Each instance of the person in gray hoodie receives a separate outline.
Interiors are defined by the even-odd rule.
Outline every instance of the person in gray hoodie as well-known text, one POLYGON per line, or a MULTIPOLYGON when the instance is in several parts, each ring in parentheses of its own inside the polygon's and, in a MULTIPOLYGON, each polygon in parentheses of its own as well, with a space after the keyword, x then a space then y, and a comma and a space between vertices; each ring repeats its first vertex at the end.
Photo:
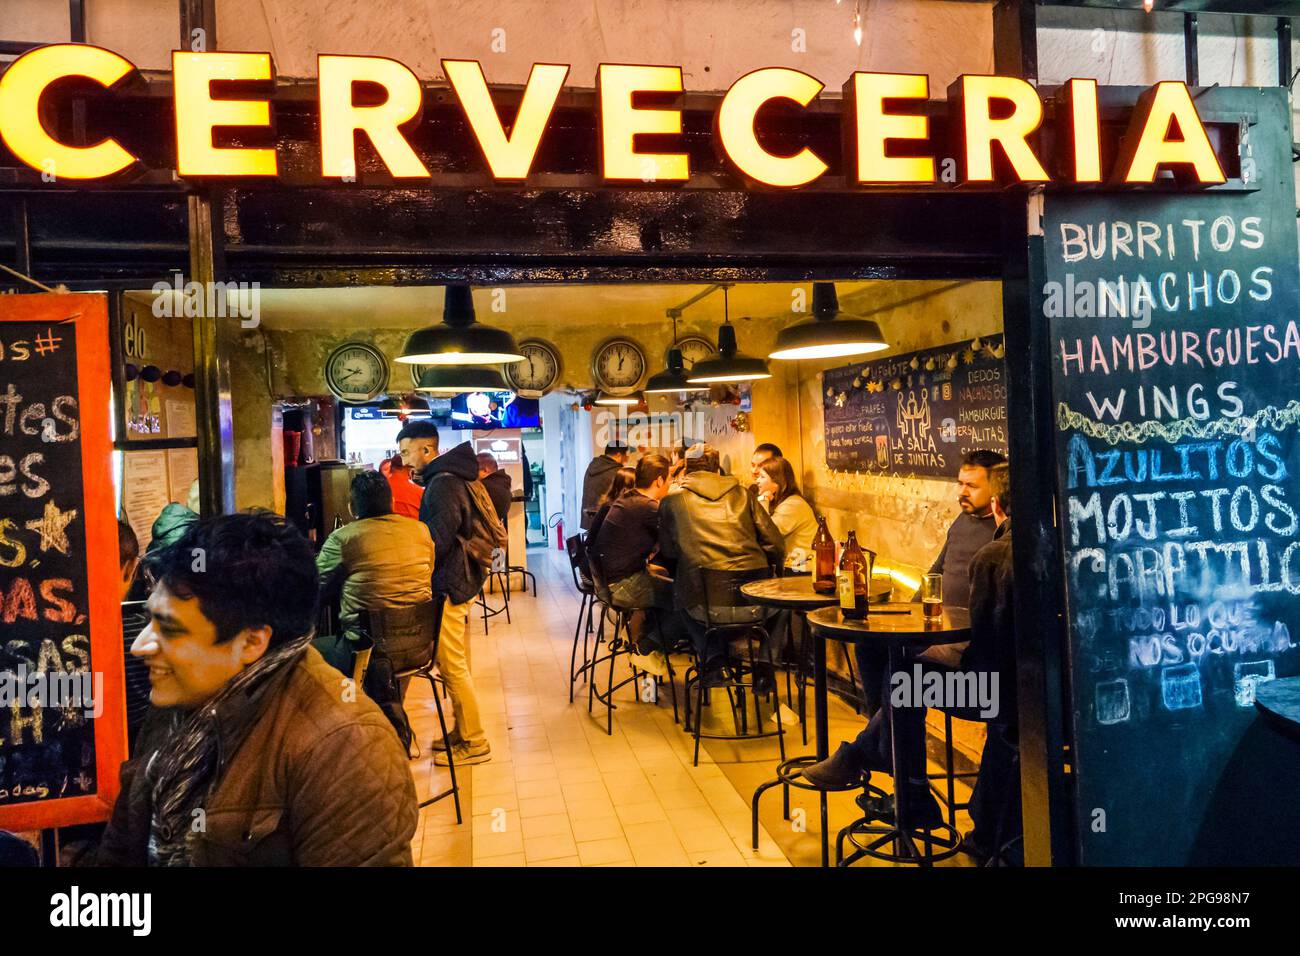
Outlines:
POLYGON ((583 481, 581 528, 585 531, 590 530, 592 522, 603 498, 607 493, 616 473, 628 460, 628 447, 618 442, 612 442, 605 445, 602 455, 593 459, 586 470, 583 481))

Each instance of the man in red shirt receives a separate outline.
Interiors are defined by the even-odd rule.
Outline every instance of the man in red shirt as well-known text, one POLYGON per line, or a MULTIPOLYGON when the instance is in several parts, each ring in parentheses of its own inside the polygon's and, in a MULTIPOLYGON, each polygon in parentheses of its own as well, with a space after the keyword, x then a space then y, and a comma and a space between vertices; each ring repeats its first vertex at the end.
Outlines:
POLYGON ((389 468, 387 477, 393 493, 393 513, 404 516, 418 519, 423 489, 411 481, 411 469, 403 464, 400 455, 396 455, 388 462, 389 468))

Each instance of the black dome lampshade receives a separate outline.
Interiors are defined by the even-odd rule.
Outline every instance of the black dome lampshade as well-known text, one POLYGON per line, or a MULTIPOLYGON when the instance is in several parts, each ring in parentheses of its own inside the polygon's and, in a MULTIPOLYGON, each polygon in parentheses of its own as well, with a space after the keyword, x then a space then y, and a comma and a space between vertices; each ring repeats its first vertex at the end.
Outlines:
POLYGON ((708 385, 691 383, 688 379, 681 350, 672 347, 668 352, 666 369, 653 375, 648 379, 644 388, 645 393, 650 394, 707 391, 708 385))
POLYGON ((834 284, 829 282, 815 282, 813 288, 813 317, 790 326, 780 332, 769 358, 780 360, 823 359, 865 354, 885 350, 889 345, 876 322, 841 312, 834 284))
POLYGON ((426 369, 421 374, 416 391, 434 394, 458 394, 477 391, 511 391, 500 370, 493 366, 448 366, 444 365, 426 369))
POLYGON ((410 335, 401 355, 397 356, 396 361, 409 364, 444 366, 490 365, 520 361, 524 358, 511 334, 506 330, 480 324, 476 320, 470 287, 461 285, 446 286, 443 318, 440 324, 420 329, 410 335))
POLYGON ((728 323, 719 327, 717 355, 697 361, 687 375, 687 380, 693 384, 736 383, 771 378, 771 372, 765 360, 742 353, 738 350, 735 328, 728 323))

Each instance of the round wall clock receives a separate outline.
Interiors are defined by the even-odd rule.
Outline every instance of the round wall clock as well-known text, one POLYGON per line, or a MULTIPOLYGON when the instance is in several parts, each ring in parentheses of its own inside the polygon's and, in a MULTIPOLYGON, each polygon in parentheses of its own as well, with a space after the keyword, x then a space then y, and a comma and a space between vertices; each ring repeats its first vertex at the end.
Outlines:
MULTIPOLYGON (((706 338, 698 335, 686 335, 676 341, 672 347, 678 349, 682 355, 684 369, 690 370, 697 361, 712 356, 716 351, 715 345, 706 338)), ((665 364, 668 359, 665 355, 665 364)))
POLYGON ((408 367, 410 367, 412 383, 412 387, 418 387, 420 382, 420 377, 422 373, 435 366, 412 364, 408 367))
POLYGON ((643 377, 646 370, 645 354, 640 346, 630 339, 620 337, 606 341, 595 350, 592 361, 592 372, 597 388, 612 393, 625 393, 633 390, 643 377))
POLYGON ((561 359, 558 351, 552 344, 540 339, 529 339, 519 342, 519 348, 524 360, 504 365, 504 375, 516 393, 531 398, 540 397, 553 389, 558 382, 561 370, 561 359))
POLYGON ((330 353, 325 362, 325 379, 329 388, 340 400, 353 403, 370 401, 383 392, 387 386, 389 375, 388 363, 383 354, 371 344, 362 342, 348 342, 337 347, 330 353))

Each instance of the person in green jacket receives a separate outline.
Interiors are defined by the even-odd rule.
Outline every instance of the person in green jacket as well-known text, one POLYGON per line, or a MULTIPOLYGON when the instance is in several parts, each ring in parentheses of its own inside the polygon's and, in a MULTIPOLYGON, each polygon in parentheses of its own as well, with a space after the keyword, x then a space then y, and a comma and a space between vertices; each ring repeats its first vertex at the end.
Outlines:
POLYGON ((329 534, 315 560, 325 595, 341 587, 339 623, 343 641, 334 641, 328 652, 317 645, 334 666, 350 675, 353 649, 364 637, 359 628, 361 612, 366 608, 410 606, 430 601, 435 548, 429 530, 421 521, 393 513, 392 489, 385 477, 377 472, 363 471, 353 478, 350 488, 350 505, 355 520, 329 534))

